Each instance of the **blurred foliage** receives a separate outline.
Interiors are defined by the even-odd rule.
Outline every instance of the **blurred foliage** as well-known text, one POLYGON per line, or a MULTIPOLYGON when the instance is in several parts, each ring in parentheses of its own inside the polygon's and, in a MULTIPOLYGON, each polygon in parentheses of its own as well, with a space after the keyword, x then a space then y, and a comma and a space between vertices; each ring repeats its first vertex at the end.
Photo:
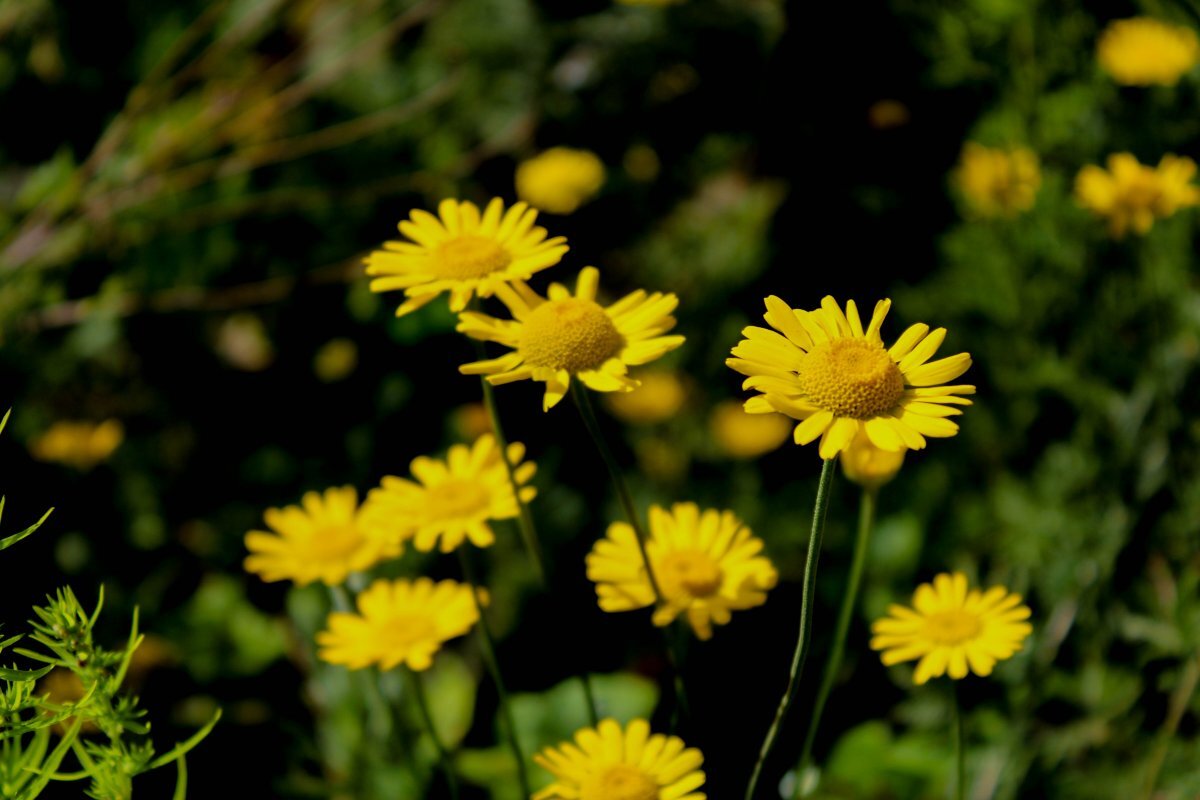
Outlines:
MULTIPOLYGON (((218 697, 228 721, 192 758, 194 794, 223 792, 235 770, 248 794, 351 798, 443 796, 432 746, 416 727, 404 682, 320 665, 310 643, 334 601, 322 589, 268 587, 241 575, 242 537, 266 509, 331 485, 369 486, 461 437, 479 386, 454 370, 472 355, 440 303, 399 321, 361 278, 360 255, 390 236, 398 219, 445 196, 512 198, 514 165, 548 146, 586 147, 605 161, 609 178, 599 197, 570 216, 541 218, 573 246, 555 281, 595 262, 615 297, 628 285, 678 292, 685 346, 667 365, 687 375, 688 399, 671 418, 622 432, 640 503, 686 500, 733 509, 765 542, 784 579, 765 608, 746 613, 688 655, 692 694, 703 699, 686 739, 705 750, 711 796, 738 796, 787 671, 817 457, 789 444, 756 460, 732 460, 709 429, 712 410, 740 393, 722 359, 770 293, 811 308, 824 296, 895 299, 891 335, 917 320, 949 328, 948 351, 970 350, 979 394, 957 438, 911 455, 897 480, 884 489, 859 614, 817 749, 819 774, 795 777, 781 756, 770 777, 829 798, 932 798, 945 792, 947 694, 935 685, 913 691, 906 668, 884 669, 866 648, 867 623, 934 573, 953 568, 1026 594, 1037 625, 1029 647, 987 681, 966 681, 973 798, 1150 797, 1179 800, 1200 795, 1200 423, 1200 316, 1194 214, 1184 212, 1118 244, 1070 196, 1077 169, 1123 149, 1152 164, 1165 152, 1196 156, 1200 134, 1195 73, 1173 88, 1118 88, 1094 65, 1094 38, 1110 19, 1145 12, 1196 28, 1200 21, 1191 4, 902 0, 868 5, 699 0, 663 7, 494 0, 233 0, 152 6, 7 0, 0 9, 0 289, 0 383, 23 410, 12 430, 27 449, 57 421, 119 419, 125 441, 86 472, 19 453, 6 436, 6 488, 28 508, 59 507, 40 533, 4 557, 30 560, 6 588, 10 607, 26 607, 68 578, 77 586, 105 584, 118 615, 139 606, 180 652, 145 678, 161 726, 201 725, 218 697), (1010 220, 973 219, 958 207, 948 179, 965 141, 1035 150, 1044 176, 1033 210, 1010 220)), ((499 393, 508 431, 540 464, 535 515, 553 565, 554 599, 543 596, 511 530, 487 554, 492 610, 525 750, 560 742, 585 720, 573 674, 593 672, 606 713, 669 721, 658 696, 669 674, 654 633, 639 615, 602 616, 583 577, 582 555, 618 513, 570 409, 541 415, 534 390, 514 385, 499 393)), ((442 654, 427 683, 471 796, 513 797, 494 691, 472 642, 442 654)), ((820 652, 848 564, 856 495, 838 484, 820 576, 816 652, 820 652)), ((444 563, 412 553, 383 572, 438 575, 444 563)), ((25 734, 36 756, 53 757, 48 726, 25 734)), ((11 683, 13 708, 34 702, 28 681, 11 683)), ((88 756, 108 764, 111 742, 88 756)), ((791 730, 779 753, 799 749, 791 730)))

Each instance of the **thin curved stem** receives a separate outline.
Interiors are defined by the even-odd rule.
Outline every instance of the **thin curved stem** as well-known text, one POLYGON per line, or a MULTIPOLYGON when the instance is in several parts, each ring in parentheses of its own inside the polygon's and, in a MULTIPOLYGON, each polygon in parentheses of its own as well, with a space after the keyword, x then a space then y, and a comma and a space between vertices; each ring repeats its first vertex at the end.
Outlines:
POLYGON ((955 783, 954 796, 956 800, 965 800, 967 793, 967 776, 965 764, 966 753, 965 726, 964 716, 961 704, 958 681, 953 681, 952 713, 953 717, 955 763, 955 783))
POLYGON ((852 620, 864 570, 876 505, 877 489, 863 488, 858 525, 851 565, 826 665, 810 717, 799 763, 798 777, 795 796, 799 797, 811 759, 813 748, 825 706, 840 669, 849 627, 852 620))
POLYGON ((1200 655, 1193 655, 1184 665, 1182 674, 1169 701, 1168 712, 1156 738, 1156 742, 1146 771, 1141 798, 1145 800, 1152 800, 1158 780, 1159 774, 1165 761, 1169 748, 1182 718, 1187 709, 1200 681, 1200 655))
MULTIPOLYGON (((518 510, 518 525, 525 548, 533 563, 543 590, 549 592, 551 588, 536 527, 527 503, 521 497, 521 488, 516 476, 515 469, 508 456, 508 444, 494 395, 494 389, 485 376, 481 376, 483 400, 491 425, 495 439, 505 465, 518 510)), ((599 721, 596 698, 590 677, 586 671, 578 674, 590 723, 594 727, 599 721)), ((475 341, 477 357, 480 361, 486 358, 486 350, 482 341, 475 341)))
POLYGON ((455 800, 459 797, 459 791, 458 780, 451 755, 441 740, 436 730, 423 683, 419 675, 406 667, 405 671, 410 679, 414 695, 425 727, 436 751, 446 778, 451 797, 455 800))
POLYGON ((824 460, 815 503, 803 581, 802 600, 798 639, 786 688, 777 708, 775 716, 764 740, 744 796, 746 800, 753 800, 766 762, 772 751, 797 692, 800 678, 807 657, 812 625, 812 609, 819 553, 823 537, 836 459, 824 460))
MULTIPOLYGON (((388 702, 377 680, 363 673, 359 672, 355 677, 359 682, 367 712, 370 728, 375 738, 389 743, 393 732, 393 722, 387 710, 388 702)), ((355 602, 343 585, 329 586, 333 609, 343 613, 355 613, 355 602)))
MULTIPOLYGON (((664 605, 664 597, 654 572, 647 548, 648 535, 642 524, 623 474, 600 429, 588 391, 574 380, 570 387, 570 393, 583 422, 605 465, 627 520, 633 529, 646 574, 655 598, 655 608, 664 605)), ((686 717, 690 715, 690 706, 682 675, 679 643, 670 630, 664 630, 666 652, 674 674, 674 687, 680 712, 686 717)))
POLYGON ((516 762, 518 778, 523 798, 531 795, 524 755, 522 751, 507 689, 501 673, 495 647, 495 641, 486 618, 478 593, 481 587, 476 578, 470 556, 465 543, 457 549, 464 578, 471 587, 473 597, 479 617, 477 628, 485 663, 498 693, 501 714, 504 719, 508 742, 516 762))

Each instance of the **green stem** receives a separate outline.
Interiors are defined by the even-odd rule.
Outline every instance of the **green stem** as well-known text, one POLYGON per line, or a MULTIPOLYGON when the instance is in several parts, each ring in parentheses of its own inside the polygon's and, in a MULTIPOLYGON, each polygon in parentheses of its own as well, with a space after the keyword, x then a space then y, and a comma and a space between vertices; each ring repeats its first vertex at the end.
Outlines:
POLYGON ((807 657, 812 625, 812 611, 818 559, 822 541, 836 463, 836 459, 824 460, 813 513, 803 581, 802 600, 798 641, 794 652, 786 689, 777 708, 775 716, 764 740, 744 796, 746 800, 753 800, 766 762, 772 751, 797 692, 800 678, 807 657))
POLYGON ((799 764, 796 797, 799 797, 811 759, 813 748, 825 706, 840 669, 849 627, 852 619, 864 570, 876 505, 877 489, 863 488, 858 525, 851 566, 828 657, 810 718, 799 764))
POLYGON ((1152 800, 1159 775, 1180 722, 1189 705, 1200 681, 1200 655, 1191 658, 1185 663, 1182 674, 1177 685, 1170 698, 1167 715, 1157 735, 1157 740, 1147 769, 1141 796, 1144 800, 1152 800))
POLYGON ((451 755, 438 735, 430 709, 423 682, 418 674, 413 670, 405 668, 425 727, 436 751, 445 776, 451 797, 455 800, 459 797, 459 791, 458 780, 451 755))
POLYGON ((967 793, 967 776, 965 764, 966 751, 964 714, 961 705, 958 681, 953 681, 953 694, 952 703, 954 738, 955 766, 955 784, 954 797, 958 800, 964 800, 967 793))
MULTIPOLYGON (((606 467, 627 521, 633 529, 645 571, 655 598, 655 608, 665 605, 663 593, 654 572, 647 548, 648 536, 642 524, 623 474, 600 429, 588 391, 577 381, 572 381, 570 388, 571 396, 587 430, 606 467)), ((674 675, 674 686, 679 709, 685 717, 689 715, 689 704, 680 666, 682 662, 676 637, 669 631, 663 631, 667 645, 666 650, 674 675)))
MULTIPOLYGON (((517 479, 515 469, 508 456, 508 442, 503 429, 495 401, 493 388, 484 376, 481 380, 484 404, 488 414, 495 439, 505 465, 511 486, 518 508, 518 525, 524 545, 535 567, 540 582, 545 588, 548 583, 541 547, 534 523, 528 505, 521 499, 521 487, 517 479)), ((486 357, 480 341, 480 358, 486 357)))
MULTIPOLYGON (((388 704, 376 679, 360 672, 356 678, 359 682, 363 695, 371 731, 377 741, 390 742, 393 727, 389 713, 387 713, 388 704)), ((329 586, 333 607, 337 612, 355 613, 355 604, 343 585, 329 586)))
POLYGON ((509 697, 500 669, 495 647, 495 641, 489 627, 483 607, 479 600, 478 592, 481 587, 476 578, 470 555, 465 544, 457 549, 464 578, 471 587, 479 619, 477 628, 485 663, 498 693, 501 713, 504 719, 509 746, 516 761, 518 777, 523 797, 529 797, 531 793, 524 756, 518 738, 518 734, 509 697))

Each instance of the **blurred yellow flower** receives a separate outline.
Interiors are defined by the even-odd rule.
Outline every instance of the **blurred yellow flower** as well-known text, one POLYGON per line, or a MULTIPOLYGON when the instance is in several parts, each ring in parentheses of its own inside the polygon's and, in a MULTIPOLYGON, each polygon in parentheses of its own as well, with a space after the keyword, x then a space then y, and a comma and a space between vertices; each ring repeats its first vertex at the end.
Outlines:
POLYGON ((953 179, 974 212, 986 217, 1012 217, 1033 207, 1041 181, 1039 162, 1036 154, 1027 148, 996 149, 969 142, 964 148, 953 179))
POLYGON ((470 586, 447 580, 436 583, 423 576, 415 580, 377 580, 357 597, 357 612, 334 612, 329 615, 326 629, 317 633, 316 639, 321 660, 355 669, 376 665, 385 670, 404 664, 418 672, 431 667, 433 658, 444 642, 465 635, 478 620, 478 608, 470 586))
POLYGON ((910 122, 911 116, 909 108, 903 103, 894 99, 881 99, 870 106, 867 111, 867 118, 869 126, 877 130, 888 130, 902 127, 910 122))
POLYGON ((849 446, 839 455, 844 475, 852 482, 869 489, 876 489, 891 481, 902 467, 906 450, 892 451, 884 450, 874 445, 864 431, 860 431, 849 446))
POLYGON ((944 327, 931 331, 926 324, 914 324, 887 350, 879 333, 892 301, 878 301, 868 326, 864 330, 854 301, 849 301, 844 312, 831 295, 823 298, 821 308, 810 312, 792 308, 776 296, 767 297, 765 320, 774 330, 753 326, 744 329, 745 338, 733 350, 727 365, 747 377, 742 388, 762 392, 744 403, 747 412, 765 414, 780 412, 800 421, 794 432, 795 443, 803 445, 820 438, 819 455, 827 461, 848 447, 862 429, 876 446, 892 451, 925 448, 926 438, 955 436, 959 426, 946 418, 963 413, 955 406, 972 404, 961 395, 975 394, 974 385, 940 385, 963 374, 972 363, 969 354, 963 353, 929 362, 947 335, 944 327))
POLYGON ((630 146, 624 155, 622 164, 625 171, 632 180, 640 182, 648 182, 654 180, 659 174, 661 170, 661 160, 653 148, 643 143, 638 143, 630 146))
POLYGON ((632 6, 646 6, 661 7, 680 4, 686 0, 616 0, 617 4, 632 6))
POLYGON ((679 302, 674 294, 635 292, 606 308, 595 301, 600 273, 593 267, 586 267, 579 273, 574 296, 563 284, 550 284, 547 298, 540 297, 522 281, 497 287, 496 296, 507 306, 514 320, 501 320, 474 311, 461 314, 458 330, 473 338, 501 343, 513 351, 498 358, 461 365, 461 373, 488 375, 487 380, 494 385, 529 379, 546 383, 543 407, 547 411, 563 398, 573 375, 596 392, 629 392, 641 385, 627 376, 627 367, 646 364, 683 344, 684 336, 662 336, 676 324, 672 313, 679 302))
POLYGON ((398 543, 389 543, 368 533, 364 524, 367 506, 359 507, 356 490, 351 487, 327 488, 324 493, 308 492, 302 498, 300 506, 268 509, 263 516, 270 532, 257 530, 246 533, 245 544, 249 553, 244 562, 245 569, 267 581, 291 580, 301 586, 317 581, 333 586, 342 584, 350 573, 365 570, 386 558, 399 553, 398 543))
POLYGON ((1196 163, 1189 158, 1168 154, 1163 156, 1157 168, 1141 164, 1130 152, 1109 155, 1107 170, 1095 165, 1084 166, 1076 176, 1075 195, 1080 205, 1097 215, 1108 218, 1109 233, 1113 238, 1122 239, 1130 229, 1141 236, 1151 229, 1156 218, 1168 218, 1180 209, 1200 204, 1200 190, 1190 182, 1196 173, 1196 163))
POLYGON ((346 338, 336 338, 327 342, 319 348, 314 356, 313 363, 314 374, 323 382, 330 383, 343 380, 351 375, 358 365, 358 348, 354 341, 346 338))
MULTIPOLYGON (((445 460, 422 456, 413 460, 410 466, 414 481, 388 475, 369 495, 370 511, 364 519, 373 536, 393 544, 411 538, 417 550, 429 552, 439 545, 442 552, 451 552, 467 538, 478 547, 489 547, 496 539, 488 521, 517 518, 519 509, 505 462, 493 436, 485 433, 471 445, 457 444, 450 448, 445 460)), ((526 485, 536 472, 535 462, 521 462, 526 450, 521 443, 510 443, 507 454, 521 490, 521 502, 530 502, 536 495, 536 488, 526 485)))
MULTIPOLYGON (((658 506, 650 506, 647 552, 664 604, 654 610, 653 623, 661 627, 669 624, 682 613, 700 640, 711 639, 713 624, 724 625, 731 620, 731 611, 753 608, 766 602, 766 593, 777 583, 777 573, 770 560, 761 554, 764 545, 731 511, 702 510, 694 503, 676 503, 669 511, 658 506)), ((587 559, 587 575, 595 584, 600 607, 607 612, 630 611, 655 605, 656 600, 633 528, 624 521, 610 524, 606 537, 597 541, 587 559)))
POLYGON ((739 401, 723 401, 714 407, 709 419, 711 435, 724 454, 735 459, 751 459, 776 449, 789 439, 793 426, 788 417, 778 414, 749 414, 739 401))
POLYGON ((873 623, 870 648, 882 651, 882 662, 888 666, 920 658, 913 680, 919 685, 947 673, 954 679, 965 678, 970 671, 983 677, 989 675, 998 661, 1007 659, 1023 648, 1024 639, 1033 631, 1027 620, 1031 615, 1030 609, 1021 604, 1021 596, 1009 593, 1005 587, 994 587, 983 592, 977 589, 968 590, 966 575, 942 573, 936 576, 933 582, 920 585, 913 596, 913 609, 894 604, 889 607, 888 616, 873 623))
POLYGON ((671 418, 682 408, 687 398, 687 387, 679 373, 672 370, 646 370, 638 373, 637 378, 641 384, 639 391, 610 394, 607 398, 607 405, 614 415, 627 422, 645 424, 657 423, 671 418))
POLYGON ((1100 36, 1097 45, 1097 57, 1101 67, 1119 84, 1139 86, 1160 85, 1173 87, 1185 73, 1192 69, 1200 58, 1200 41, 1194 31, 1189 28, 1172 25, 1152 18, 1139 17, 1112 21, 1100 36))
POLYGON ((33 457, 41 461, 60 463, 81 470, 87 470, 108 459, 123 441, 124 431, 122 423, 114 418, 98 423, 79 421, 61 421, 54 423, 30 444, 30 451, 33 457))
POLYGON ((603 163, 593 152, 562 147, 553 147, 536 156, 519 164, 516 170, 515 181, 518 196, 537 209, 555 214, 570 214, 598 194, 605 181, 605 168, 603 163))
POLYGON ((367 274, 375 277, 370 284, 371 292, 382 292, 403 289, 407 298, 395 314, 402 316, 423 306, 444 292, 450 292, 450 309, 456 312, 463 310, 474 295, 490 297, 498 287, 517 279, 528 279, 536 272, 558 263, 568 249, 564 237, 547 238, 547 230, 533 226, 538 212, 522 202, 505 211, 503 202, 498 197, 489 203, 482 214, 474 203, 447 199, 440 204, 438 218, 422 210, 412 210, 409 220, 399 222, 399 231, 408 241, 389 241, 366 258, 367 274))
POLYGON ((706 795, 698 791, 706 780, 702 771, 703 757, 699 749, 689 748, 677 737, 651 733, 650 724, 644 719, 634 719, 623 729, 614 719, 604 719, 594 728, 584 728, 575 734, 574 741, 547 748, 532 757, 534 761, 554 776, 555 782, 534 794, 532 800, 705 800, 706 795))
POLYGON ((451 424, 458 438, 473 440, 492 431, 492 423, 484 403, 469 403, 458 407, 451 412, 451 424))

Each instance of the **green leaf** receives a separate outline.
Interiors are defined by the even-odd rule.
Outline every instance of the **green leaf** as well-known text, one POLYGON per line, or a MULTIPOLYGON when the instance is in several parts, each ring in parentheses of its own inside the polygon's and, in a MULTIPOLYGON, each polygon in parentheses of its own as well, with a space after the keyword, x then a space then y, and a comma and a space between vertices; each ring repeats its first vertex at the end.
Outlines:
POLYGON ((198 745, 213 729, 222 717, 222 710, 218 708, 209 722, 202 728, 182 743, 178 744, 168 752, 150 762, 143 771, 153 770, 181 757, 198 745))

